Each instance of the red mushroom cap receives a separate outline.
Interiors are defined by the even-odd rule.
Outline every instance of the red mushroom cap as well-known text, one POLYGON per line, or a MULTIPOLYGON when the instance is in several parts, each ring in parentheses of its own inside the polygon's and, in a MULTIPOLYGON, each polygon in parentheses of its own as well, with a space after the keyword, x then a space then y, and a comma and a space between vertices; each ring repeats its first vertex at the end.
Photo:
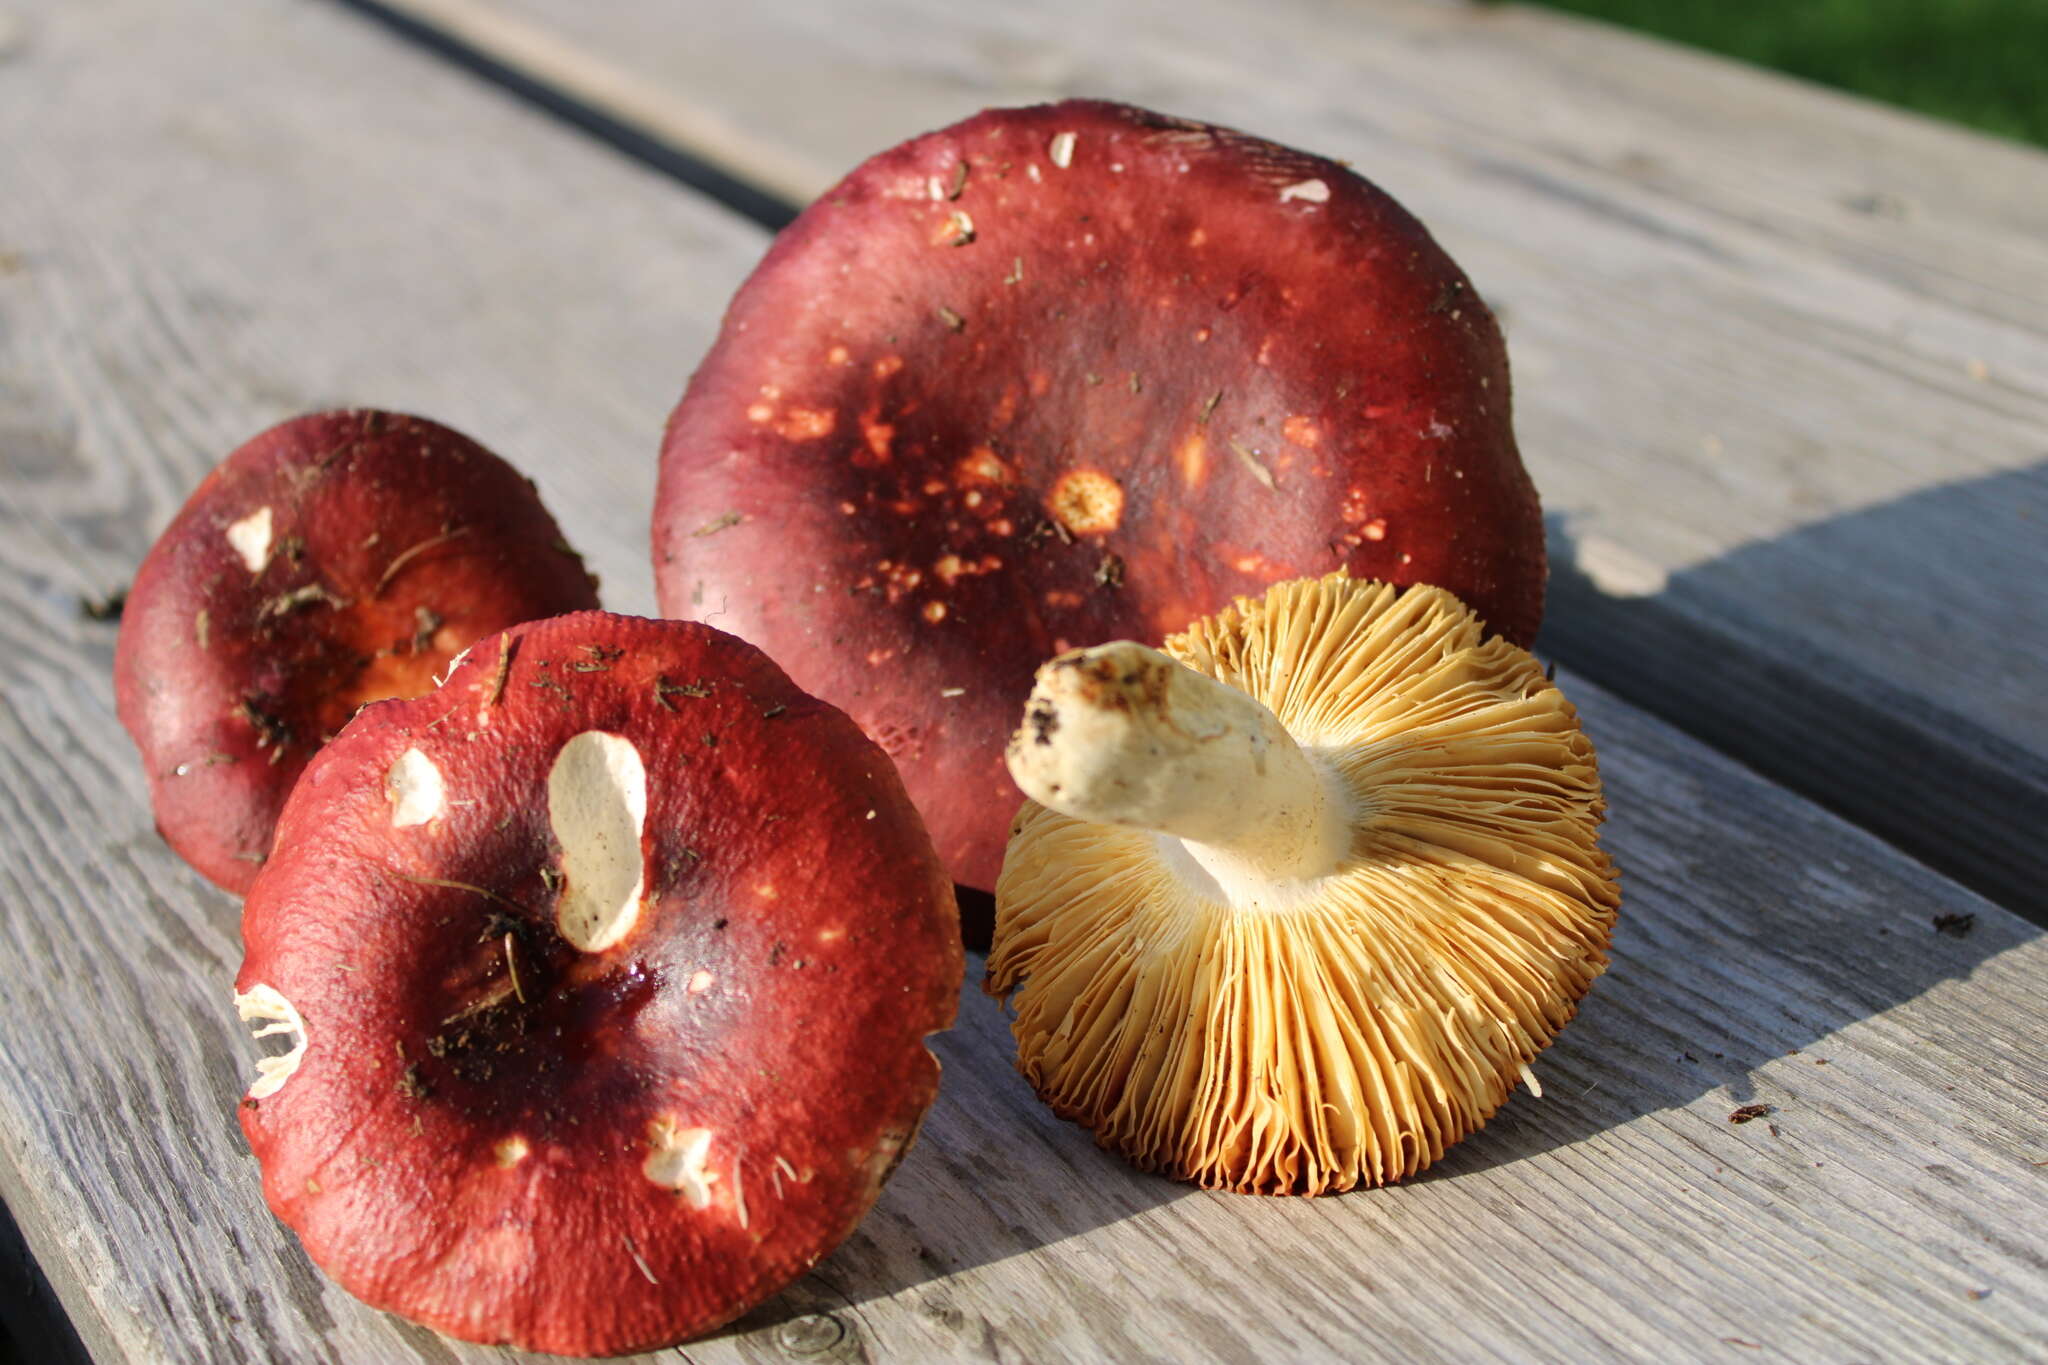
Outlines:
POLYGON ((311 755, 365 702, 426 692, 454 655, 481 636, 519 622, 597 606, 596 588, 527 480, 505 462, 454 430, 414 417, 356 409, 302 416, 270 429, 236 450, 204 480, 143 560, 126 604, 114 665, 117 712, 142 753, 158 828, 181 857, 225 890, 245 893, 269 849, 278 811, 311 755))
POLYGON ((656 581, 665 614, 707 617, 770 650, 802 685, 846 708, 893 754, 957 880, 991 887, 1017 796, 1002 767, 1004 738, 1042 657, 1105 639, 1158 640, 1195 617, 1277 580, 1338 569, 1395 583, 1428 582, 1453 590, 1508 639, 1528 644, 1540 621, 1545 565, 1540 509, 1512 439, 1505 347, 1492 317, 1455 264, 1393 199, 1338 164, 1230 131, 1102 102, 985 112, 870 159, 787 228, 744 289, 668 426, 654 524, 656 581))
POLYGON ((939 1068, 924 1039, 952 1021, 963 968, 951 888, 891 764, 843 713, 802 693, 757 649, 705 626, 589 613, 523 626, 479 643, 436 693, 365 709, 310 765, 283 812, 275 852, 246 900, 239 1008, 292 1040, 294 1051, 267 1059, 240 1113, 271 1205, 327 1273, 364 1300, 455 1336, 569 1354, 608 1354, 660 1346, 717 1327, 824 1257, 868 1210, 935 1094, 939 1068))

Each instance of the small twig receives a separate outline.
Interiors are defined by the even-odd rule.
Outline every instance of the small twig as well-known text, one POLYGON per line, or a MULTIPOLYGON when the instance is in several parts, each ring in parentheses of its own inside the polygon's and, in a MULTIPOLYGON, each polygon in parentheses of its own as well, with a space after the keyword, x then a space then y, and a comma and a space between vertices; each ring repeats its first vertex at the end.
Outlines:
POLYGON ((467 534, 470 528, 466 526, 461 526, 421 542, 401 552, 390 561, 371 593, 372 598, 378 597, 394 576, 409 562, 419 554, 467 534))
POLYGON ((485 1011, 496 1008, 502 1004, 510 992, 502 988, 481 996, 453 1014, 442 1019, 440 1025, 443 1030, 485 1011))
POLYGON ((1275 491, 1276 485, 1273 474, 1257 457, 1255 453, 1233 437, 1226 442, 1257 480, 1269 491, 1275 491))
POLYGON ((517 972, 514 951, 514 934, 509 931, 502 937, 508 973, 514 993, 520 1003, 527 1003, 517 972))
POLYGON ((658 703, 666 710, 673 711, 675 707, 666 699, 671 695, 678 694, 694 698, 701 698, 709 695, 710 689, 701 682, 697 684, 675 684, 668 681, 665 676, 658 675, 655 680, 654 691, 658 703))
POLYGON ((491 686, 484 704, 487 709, 496 706, 501 701, 509 675, 512 650, 512 638, 508 632, 501 637, 501 651, 493 674, 491 686))
POLYGON ((630 1234, 622 1234, 622 1240, 631 1258, 641 1273, 649 1283, 658 1285, 660 1283, 638 1251, 630 1234))
POLYGON ((690 532, 693 538, 700 538, 710 536, 741 523, 743 516, 737 511, 729 511, 690 532))
POLYGON ((346 608, 350 602, 336 594, 322 584, 313 582, 280 594, 264 602, 258 613, 258 620, 266 620, 274 616, 281 616, 298 608, 313 603, 323 603, 336 610, 346 608))
POLYGON ((467 883, 445 879, 417 876, 386 867, 381 870, 393 878, 411 883, 463 891, 475 894, 531 917, 531 912, 521 905, 485 888, 467 883))

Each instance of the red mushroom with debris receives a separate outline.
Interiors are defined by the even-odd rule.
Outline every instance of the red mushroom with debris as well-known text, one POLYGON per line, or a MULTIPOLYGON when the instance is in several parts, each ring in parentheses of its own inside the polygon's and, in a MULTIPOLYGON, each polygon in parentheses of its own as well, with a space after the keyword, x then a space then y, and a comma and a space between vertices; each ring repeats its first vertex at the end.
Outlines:
POLYGON ((757 649, 705 626, 589 613, 519 627, 479 643, 437 692, 367 708, 312 763, 286 806, 273 855, 246 901, 238 1010, 290 1046, 264 1059, 240 1113, 272 1206, 323 1269, 363 1300, 461 1338, 571 1354, 609 1354, 665 1346, 734 1318, 814 1264, 853 1229, 910 1143, 938 1084, 926 1037, 951 1023, 963 967, 951 886, 888 759, 840 712, 804 694, 757 649))
POLYGON ((1017 795, 1002 767, 1004 740, 1040 659, 1071 647, 1122 637, 1156 641, 1194 617, 1276 580, 1338 568, 1394 583, 1429 582, 1453 590, 1510 641, 1528 644, 1540 622, 1545 564, 1539 505, 1513 443, 1505 349, 1493 318, 1456 265, 1394 200, 1340 164, 1231 131, 1112 104, 1075 102, 986 113, 877 155, 788 227, 733 303, 720 338, 669 421, 654 523, 655 569, 664 613, 713 620, 771 651, 801 684, 847 709, 896 759, 957 881, 991 888, 1017 795))
POLYGON ((310 758, 364 702, 424 693, 457 653, 481 636, 514 623, 597 606, 596 586, 527 481, 503 460, 451 429, 415 417, 355 409, 302 416, 270 429, 238 449, 208 475, 146 556, 127 599, 115 660, 116 709, 144 759, 157 826, 173 849, 218 886, 247 891, 268 852, 279 810, 310 758))

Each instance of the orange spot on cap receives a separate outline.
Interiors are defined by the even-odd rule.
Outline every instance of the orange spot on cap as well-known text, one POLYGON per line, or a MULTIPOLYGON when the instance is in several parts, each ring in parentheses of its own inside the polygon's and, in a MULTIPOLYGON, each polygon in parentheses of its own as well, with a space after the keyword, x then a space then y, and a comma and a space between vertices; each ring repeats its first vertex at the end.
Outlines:
POLYGON ((904 366, 904 359, 899 355, 889 355, 879 359, 874 363, 872 372, 876 380, 885 380, 900 371, 904 366))
POLYGON ((1283 423, 1283 433, 1287 440, 1305 449, 1314 450, 1320 445, 1321 431, 1312 419, 1303 415, 1289 415, 1283 423))
POLYGON ((1054 485, 1046 501, 1047 508, 1070 533, 1079 536, 1107 535, 1120 525, 1126 496, 1120 484, 1106 472, 1088 467, 1067 471, 1054 485))
POLYGON ((926 602, 921 611, 924 620, 933 624, 939 623, 945 619, 948 609, 944 602, 934 600, 926 602))
POLYGON ((964 486, 979 482, 986 483, 1007 484, 1014 481, 1014 472, 990 447, 978 446, 955 464, 956 479, 964 486))
POLYGON ((877 460, 884 462, 889 460, 895 429, 893 425, 874 421, 864 421, 863 426, 864 435, 867 446, 877 460))
POLYGON ((836 426, 836 412, 827 409, 790 408, 777 429, 787 440, 804 441, 819 439, 830 434, 836 426))
POLYGON ((1176 451, 1175 456, 1182 480, 1189 489, 1198 489, 1204 481, 1206 472, 1206 440, 1199 432, 1190 432, 1182 441, 1176 451))

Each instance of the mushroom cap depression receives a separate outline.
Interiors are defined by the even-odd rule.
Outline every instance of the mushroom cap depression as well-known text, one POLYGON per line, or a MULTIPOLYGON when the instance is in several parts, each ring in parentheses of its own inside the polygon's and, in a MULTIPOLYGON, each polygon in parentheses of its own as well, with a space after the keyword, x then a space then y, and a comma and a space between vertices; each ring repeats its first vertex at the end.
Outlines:
POLYGON ((269 850, 278 812, 309 758, 364 702, 426 692, 454 655, 481 636, 519 622, 597 606, 596 588, 527 480, 505 462, 456 431, 416 417, 355 409, 302 416, 260 433, 211 471, 145 557, 126 603, 115 661, 117 712, 142 753, 158 830, 175 851, 224 890, 245 893, 269 850))
POLYGON ((1154 642, 1189 620, 1279 579, 1331 570, 1452 588, 1508 638, 1527 644, 1540 623, 1545 567, 1541 513, 1512 438, 1505 348, 1493 318, 1456 265, 1392 198, 1337 163, 1230 131, 1114 104, 1082 102, 984 113, 871 158, 787 227, 731 306, 721 335, 669 421, 654 520, 655 573, 664 614, 714 620, 769 650, 801 685, 847 709, 895 758, 956 881, 992 887, 1015 798, 1001 752, 1037 663, 1066 648, 1121 637, 1154 642))
POLYGON ((888 759, 841 712, 804 694, 759 650, 705 626, 589 613, 523 626, 479 643, 434 694, 367 708, 310 765, 282 815, 275 852, 246 901, 237 1008, 292 1046, 263 1060, 240 1113, 272 1207, 326 1272, 363 1300, 460 1338, 573 1354, 610 1354, 671 1344, 735 1317, 814 1264, 854 1228, 913 1137, 939 1081, 925 1037, 951 1023, 963 968, 952 890, 888 759))
MULTIPOLYGON (((1026 802, 1000 880, 987 988, 1012 993, 1020 1069, 1051 1107, 1139 1165, 1213 1188, 1310 1195, 1411 1177, 1494 1114, 1603 968, 1619 897, 1610 862, 1594 841, 1604 807, 1594 753, 1570 705, 1528 653, 1493 635, 1448 592, 1351 580, 1341 575, 1277 585, 1166 641, 1171 657, 1264 703, 1334 792, 1345 823, 1328 875, 1253 884, 1179 837, 1080 819, 1026 802)), ((1098 680, 1108 706, 1170 692, 1162 675, 1128 666, 1098 680)), ((1036 698, 1019 746, 1040 744, 1055 721, 1036 698)))

